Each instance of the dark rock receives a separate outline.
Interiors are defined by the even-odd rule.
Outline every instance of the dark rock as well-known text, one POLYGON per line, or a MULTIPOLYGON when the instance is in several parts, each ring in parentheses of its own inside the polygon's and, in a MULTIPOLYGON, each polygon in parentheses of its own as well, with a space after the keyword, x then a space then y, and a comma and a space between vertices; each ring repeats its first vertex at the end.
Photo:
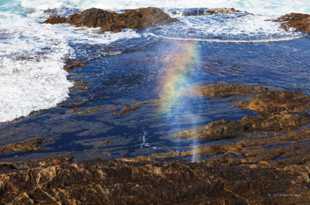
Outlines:
POLYGON ((45 23, 52 24, 59 24, 66 23, 67 21, 66 17, 54 16, 52 16, 48 18, 45 22, 45 23))
POLYGON ((282 16, 275 21, 281 22, 283 28, 287 30, 288 30, 291 28, 295 29, 298 31, 304 32, 306 33, 310 33, 310 15, 308 14, 294 13, 292 13, 282 16))
POLYGON ((100 27, 102 31, 107 31, 118 32, 122 30, 127 28, 134 29, 142 29, 153 26, 171 23, 177 20, 172 18, 167 14, 161 10, 157 8, 145 8, 129 10, 126 10, 121 13, 118 13, 94 8, 85 10, 80 13, 74 14, 66 18, 60 17, 51 17, 47 19, 46 23, 58 23, 56 22, 62 23, 66 22, 79 27, 81 26, 92 27, 100 27))

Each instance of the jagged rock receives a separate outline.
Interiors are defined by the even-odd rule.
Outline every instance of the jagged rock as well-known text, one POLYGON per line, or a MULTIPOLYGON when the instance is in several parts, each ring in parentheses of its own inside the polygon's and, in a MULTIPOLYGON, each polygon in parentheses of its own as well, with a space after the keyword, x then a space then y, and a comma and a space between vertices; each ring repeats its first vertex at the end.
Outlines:
POLYGON ((148 7, 150 8, 143 8, 130 10, 126 10, 121 13, 116 13, 116 12, 93 8, 71 15, 67 18, 61 17, 51 17, 44 22, 49 23, 55 24, 60 23, 68 23, 80 27, 80 26, 93 27, 100 27, 102 31, 107 31, 118 32, 122 30, 127 28, 134 29, 142 29, 153 26, 175 22, 176 20, 172 18, 167 14, 160 9, 156 8, 148 7))
POLYGON ((292 13, 282 16, 275 21, 281 22, 283 28, 287 30, 288 30, 291 28, 295 29, 298 31, 304 32, 306 33, 310 33, 310 16, 309 14, 296 13, 292 13))
POLYGON ((230 84, 219 84, 215 85, 198 86, 194 87, 189 90, 184 92, 185 95, 204 96, 211 97, 228 97, 233 96, 238 97, 242 96, 242 97, 250 100, 244 100, 236 104, 241 108, 251 110, 257 112, 257 115, 252 117, 246 116, 237 121, 227 120, 223 120, 212 122, 205 126, 179 132, 174 136, 182 138, 196 138, 208 140, 215 140, 229 138, 243 137, 252 133, 263 132, 276 132, 293 130, 301 127, 310 124, 310 116, 308 112, 310 109, 310 97, 298 92, 291 92, 279 90, 273 90, 260 86, 230 84))
POLYGON ((307 204, 310 200, 310 196, 306 181, 300 173, 292 170, 279 170, 274 168, 237 165, 214 164, 210 165, 206 162, 191 164, 184 162, 165 163, 110 161, 98 161, 76 163, 64 160, 57 164, 48 163, 49 159, 30 162, 27 169, 12 170, 0 173, 1 184, 0 204, 101 204, 133 204, 137 205, 152 204, 210 204, 214 205, 229 204, 251 205, 280 204, 284 205, 293 204, 307 204))

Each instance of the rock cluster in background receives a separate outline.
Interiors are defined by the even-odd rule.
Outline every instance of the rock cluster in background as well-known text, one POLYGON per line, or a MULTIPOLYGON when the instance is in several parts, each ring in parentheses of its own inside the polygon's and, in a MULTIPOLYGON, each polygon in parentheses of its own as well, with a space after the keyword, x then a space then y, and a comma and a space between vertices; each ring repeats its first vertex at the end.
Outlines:
POLYGON ((88 27, 100 27, 102 31, 107 31, 118 32, 124 29, 142 29, 153 26, 171 23, 177 21, 171 17, 160 9, 156 8, 148 7, 150 8, 145 8, 129 10, 126 10, 121 13, 99 9, 94 8, 90 9, 65 17, 53 16, 47 19, 45 23, 55 24, 64 23, 68 23, 75 26, 79 27, 83 26, 88 27))
POLYGON ((301 32, 310 33, 310 15, 308 14, 295 13, 291 13, 286 15, 285 15, 277 19, 277 21, 281 22, 283 28, 287 30, 291 28, 296 29, 296 30, 301 32))

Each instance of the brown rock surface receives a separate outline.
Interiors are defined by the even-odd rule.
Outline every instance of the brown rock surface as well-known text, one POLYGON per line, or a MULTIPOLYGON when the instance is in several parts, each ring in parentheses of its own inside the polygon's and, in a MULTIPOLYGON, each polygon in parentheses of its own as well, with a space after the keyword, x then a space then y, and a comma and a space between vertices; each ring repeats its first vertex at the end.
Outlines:
POLYGON ((227 120, 223 120, 212 122, 205 126, 183 131, 176 133, 176 137, 187 138, 195 138, 213 140, 228 138, 244 137, 254 133, 251 135, 256 135, 260 132, 274 132, 287 131, 297 129, 310 123, 310 116, 308 112, 310 109, 310 97, 298 92, 291 92, 279 90, 274 90, 260 86, 248 85, 218 84, 216 85, 197 86, 185 92, 186 95, 205 96, 212 98, 215 97, 228 97, 232 96, 246 98, 242 101, 235 104, 241 108, 251 110, 257 112, 257 115, 252 117, 246 116, 237 121, 227 120))
POLYGON ((167 14, 160 9, 156 8, 148 7, 150 8, 145 8, 129 10, 126 10, 121 13, 118 13, 94 8, 88 9, 79 13, 74 14, 66 18, 60 17, 51 17, 44 22, 49 23, 55 24, 60 23, 68 23, 80 27, 80 26, 93 27, 100 27, 102 31, 107 31, 118 32, 125 28, 136 29, 142 29, 153 26, 158 25, 170 23, 176 21, 167 14))
POLYGON ((284 15, 277 19, 277 21, 281 22, 283 28, 287 30, 291 28, 295 29, 298 31, 304 32, 306 33, 310 33, 310 16, 309 14, 295 13, 289 13, 291 14, 284 15))
POLYGON ((133 204, 137 205, 154 204, 205 204, 220 205, 224 204, 243 205, 254 205, 279 204, 283 205, 296 204, 306 204, 310 202, 310 195, 307 183, 299 173, 291 170, 279 170, 272 168, 253 167, 237 165, 220 164, 211 166, 206 162, 190 164, 184 162, 166 163, 111 161, 96 161, 80 163, 64 160, 60 160, 53 163, 48 159, 35 162, 25 162, 23 168, 9 169, 0 172, 1 187, 0 196, 0 204, 108 204, 133 204))

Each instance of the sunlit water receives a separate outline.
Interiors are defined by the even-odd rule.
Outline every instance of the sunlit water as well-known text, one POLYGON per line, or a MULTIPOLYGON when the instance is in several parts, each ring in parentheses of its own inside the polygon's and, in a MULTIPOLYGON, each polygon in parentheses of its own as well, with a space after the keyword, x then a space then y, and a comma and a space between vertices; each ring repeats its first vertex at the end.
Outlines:
POLYGON ((191 149, 193 153, 192 162, 200 159, 195 150, 202 143, 223 143, 221 142, 200 142, 196 140, 180 140, 173 137, 174 133, 181 130, 198 127, 212 121, 222 119, 238 119, 247 114, 252 114, 232 106, 231 99, 209 99, 182 95, 183 90, 194 85, 224 82, 235 83, 257 84, 293 90, 300 90, 310 95, 310 43, 308 35, 293 31, 284 31, 279 24, 269 20, 289 12, 309 12, 310 4, 307 0, 263 1, 238 0, 224 1, 203 0, 192 1, 134 0, 120 1, 98 1, 66 0, 60 1, 38 0, 0 1, 0 123, 0 144, 18 141, 34 136, 44 137, 52 142, 42 151, 20 157, 37 157, 55 153, 70 153, 78 158, 85 159, 97 157, 109 158, 125 156, 133 156, 171 150, 181 151, 191 149), (66 25, 47 25, 40 23, 46 17, 43 10, 56 7, 61 14, 68 14, 73 10, 94 7, 113 9, 135 8, 153 6, 161 7, 180 21, 174 24, 152 28, 142 31, 127 30, 119 33, 102 33, 97 29, 76 28, 66 25), (186 8, 196 8, 232 7, 245 11, 237 14, 188 17, 182 15, 186 8), (75 70, 69 74, 63 70, 64 62, 68 57, 81 59, 88 62, 86 67, 75 70), (124 115, 116 114, 127 104, 132 104, 143 101, 141 108, 124 115), (82 82, 87 85, 88 89, 71 88, 75 82, 82 82))

